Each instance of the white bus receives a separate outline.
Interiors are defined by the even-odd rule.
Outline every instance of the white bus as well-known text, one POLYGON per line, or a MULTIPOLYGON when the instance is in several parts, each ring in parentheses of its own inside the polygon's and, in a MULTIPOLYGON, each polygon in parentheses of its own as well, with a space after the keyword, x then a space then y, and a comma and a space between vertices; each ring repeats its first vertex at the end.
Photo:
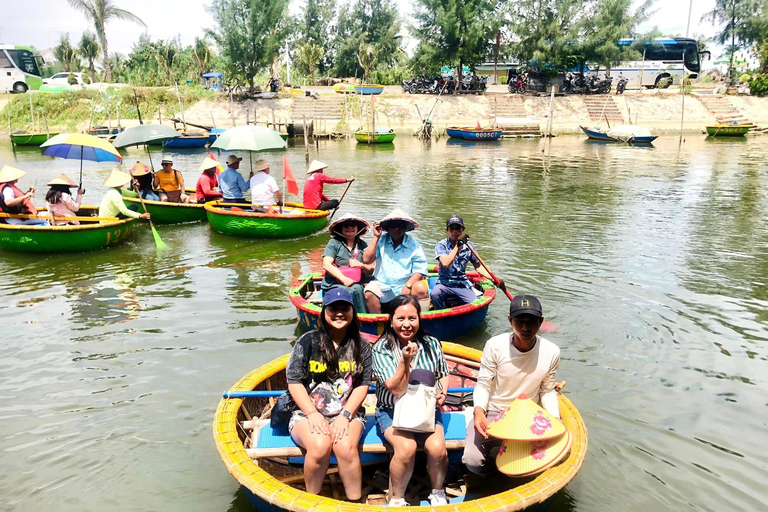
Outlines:
POLYGON ((0 93, 10 92, 19 93, 23 93, 31 89, 38 90, 42 84, 42 80, 36 57, 33 53, 31 48, 22 46, 6 45, 0 45, 0 93))
MULTIPOLYGON (((684 76, 689 75, 691 79, 696 79, 701 69, 701 55, 709 57, 710 51, 700 51, 696 40, 688 38, 659 38, 644 44, 641 50, 643 54, 643 60, 623 62, 609 70, 615 81, 620 75, 628 79, 627 87, 634 88, 649 87, 669 87, 670 81, 666 78, 672 78, 671 83, 678 84, 684 76)), ((635 43, 632 39, 623 39, 617 42, 619 46, 629 46, 635 43)))

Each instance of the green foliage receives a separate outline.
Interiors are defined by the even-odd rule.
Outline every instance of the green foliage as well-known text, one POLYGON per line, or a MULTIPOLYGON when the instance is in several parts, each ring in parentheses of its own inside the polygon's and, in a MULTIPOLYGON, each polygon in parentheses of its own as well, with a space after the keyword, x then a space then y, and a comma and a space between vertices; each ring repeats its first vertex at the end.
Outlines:
POLYGON ((374 45, 361 42, 358 52, 357 57, 359 63, 364 72, 363 79, 363 83, 370 83, 370 71, 376 63, 377 55, 376 49, 374 45))
POLYGON ((581 32, 585 34, 583 48, 583 55, 586 61, 595 63, 608 68, 616 65, 623 60, 631 60, 640 58, 641 54, 637 49, 643 41, 636 41, 634 48, 620 47, 615 43, 623 38, 634 37, 637 26, 648 18, 653 0, 645 0, 633 11, 633 0, 598 0, 595 7, 594 15, 585 17, 581 23, 581 32))
POLYGON ((173 83, 173 78, 171 70, 175 59, 178 53, 178 49, 176 43, 172 40, 165 42, 160 41, 154 44, 155 54, 156 61, 160 67, 166 74, 168 83, 173 83))
POLYGON ((394 66, 388 67, 383 67, 379 69, 374 69, 371 73, 371 82, 376 84, 389 85, 400 85, 402 81, 411 79, 413 75, 413 71, 411 67, 405 64, 399 63, 394 66))
POLYGON ((142 86, 153 86, 170 85, 190 81, 197 84, 200 80, 199 64, 196 59, 194 46, 181 47, 178 41, 174 40, 153 42, 148 34, 143 33, 133 46, 130 54, 126 58, 119 54, 113 57, 111 63, 115 80, 142 86))
POLYGON ((60 37, 59 43, 53 50, 56 58, 62 65, 65 71, 69 72, 79 67, 76 50, 71 46, 69 32, 60 37))
POLYGON ((89 31, 85 31, 82 35, 79 44, 78 50, 79 55, 87 61, 89 65, 90 75, 92 81, 96 81, 96 74, 94 62, 98 56, 100 51, 100 48, 95 35, 89 31))
POLYGON ((225 71, 230 77, 247 82, 252 91, 254 87, 254 76, 271 65, 286 37, 289 17, 287 11, 289 0, 214 0, 210 8, 217 29, 208 32, 220 49, 222 59, 226 65, 225 71))
POLYGON ((298 48, 298 62, 309 70, 309 83, 314 84, 316 70, 318 65, 322 60, 325 53, 324 49, 320 45, 310 41, 306 43, 298 48))
POLYGON ((753 75, 749 81, 750 93, 752 95, 761 97, 768 94, 768 76, 764 73, 753 75))
MULTIPOLYGON (((313 43, 325 50, 318 64, 321 74, 333 65, 333 56, 335 52, 335 40, 333 36, 334 20, 336 16, 336 0, 307 0, 302 19, 299 23, 299 44, 313 43)), ((308 66, 303 61, 297 64, 309 72, 308 66)))
POLYGON ((193 56, 198 67, 199 74, 201 75, 205 73, 210 69, 210 65, 214 57, 213 51, 211 49, 208 41, 206 37, 200 38, 196 37, 194 46, 192 52, 193 56))

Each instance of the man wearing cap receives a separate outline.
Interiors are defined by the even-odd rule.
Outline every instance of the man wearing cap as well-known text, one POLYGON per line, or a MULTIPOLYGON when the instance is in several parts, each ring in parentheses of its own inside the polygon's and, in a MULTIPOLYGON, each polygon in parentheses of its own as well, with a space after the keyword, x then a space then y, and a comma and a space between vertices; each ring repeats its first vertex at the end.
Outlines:
POLYGON ((164 158, 161 162, 161 169, 155 173, 156 184, 160 192, 160 200, 164 202, 180 203, 189 203, 189 198, 185 193, 185 186, 183 177, 180 172, 173 168, 173 161, 169 158, 164 158))
POLYGON ((365 288, 365 300, 368 313, 381 313, 383 304, 387 304, 399 295, 413 295, 421 301, 428 300, 428 288, 421 278, 427 274, 427 263, 425 255, 418 241, 405 232, 417 229, 418 225, 403 209, 397 208, 378 223, 374 223, 372 241, 363 253, 363 263, 367 265, 376 262, 374 278, 365 288))
POLYGON ((214 201, 221 199, 222 195, 218 188, 218 181, 216 173, 219 163, 211 158, 206 157, 200 167, 203 172, 198 180, 196 187, 196 198, 198 203, 204 203, 210 201, 214 201))
MULTIPOLYGON (((220 189, 224 202, 245 202, 244 193, 249 190, 250 186, 238 171, 241 159, 235 155, 231 155, 226 158, 227 169, 218 175, 218 181, 220 189)), ((249 178, 253 177, 253 172, 251 172, 249 178)))
POLYGON ((486 474, 493 465, 486 460, 492 448, 500 446, 501 440, 489 437, 487 430, 488 424, 516 398, 524 395, 540 405, 553 416, 560 418, 555 380, 560 358, 560 349, 553 343, 537 335, 544 318, 540 301, 532 295, 517 295, 510 304, 509 319, 513 332, 497 335, 488 340, 484 348, 476 387, 473 394, 474 410, 474 421, 467 424, 465 449, 462 460, 469 470, 477 474, 486 474))
POLYGON ((333 178, 324 174, 323 170, 329 166, 317 160, 313 160, 307 172, 308 176, 304 184, 303 197, 303 206, 308 209, 323 210, 331 210, 337 208, 339 204, 339 200, 331 200, 323 194, 323 183, 338 184, 352 182, 355 180, 354 175, 348 179, 338 178, 333 178))
MULTIPOLYGON (((5 165, 0 172, 0 208, 4 213, 15 214, 37 215, 37 211, 31 200, 34 197, 35 187, 30 187, 26 193, 16 186, 17 181, 26 174, 24 171, 5 165)), ((8 224, 19 225, 48 225, 48 221, 44 219, 30 218, 31 219, 11 218, 4 219, 8 224)))
POLYGON ((256 162, 255 167, 256 173, 251 176, 250 180, 250 184, 252 196, 252 204, 254 211, 258 210, 268 211, 270 205, 282 204, 282 196, 277 183, 275 179, 269 175, 270 167, 267 161, 262 159, 256 162))
POLYGON ((477 298, 472 285, 466 274, 467 263, 471 262, 482 276, 491 278, 482 267, 478 259, 467 246, 475 247, 464 234, 465 225, 463 219, 458 215, 453 215, 446 220, 446 230, 449 237, 438 242, 435 247, 435 254, 439 264, 439 272, 438 281, 432 291, 430 296, 432 304, 436 310, 445 309, 450 299, 459 305, 472 303, 477 298))

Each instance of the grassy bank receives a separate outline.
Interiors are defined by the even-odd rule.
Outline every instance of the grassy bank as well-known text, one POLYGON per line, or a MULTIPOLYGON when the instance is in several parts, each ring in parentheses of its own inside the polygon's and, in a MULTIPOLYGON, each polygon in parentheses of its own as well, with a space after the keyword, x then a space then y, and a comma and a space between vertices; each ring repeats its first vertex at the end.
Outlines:
MULTIPOLYGON (((93 114, 93 125, 107 124, 110 118, 115 126, 118 112, 121 120, 138 119, 137 100, 143 120, 157 118, 158 105, 162 108, 163 118, 165 119, 180 112, 175 90, 167 88, 146 88, 110 87, 106 93, 90 89, 67 91, 55 94, 45 94, 41 93, 16 95, 8 95, 8 102, 0 112, 0 124, 7 128, 9 120, 13 130, 29 130, 37 127, 38 113, 40 113, 40 129, 46 130, 41 116, 44 112, 49 129, 60 131, 75 131, 86 128, 93 114), (30 97, 32 101, 33 120, 30 119, 30 97)), ((185 108, 203 99, 213 99, 214 93, 198 86, 186 86, 179 89, 185 108)))

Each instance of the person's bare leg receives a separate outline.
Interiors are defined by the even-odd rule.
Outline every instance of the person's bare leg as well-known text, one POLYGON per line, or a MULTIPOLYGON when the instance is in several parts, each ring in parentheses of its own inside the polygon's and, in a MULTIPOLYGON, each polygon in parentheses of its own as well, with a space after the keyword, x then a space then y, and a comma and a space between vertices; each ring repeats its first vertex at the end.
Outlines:
POLYGON ((390 499, 400 499, 404 498, 407 485, 412 475, 414 469, 417 444, 412 434, 390 427, 385 432, 385 438, 392 445, 394 452, 390 465, 390 499))
POLYGON ((426 440, 424 446, 427 456, 427 469, 433 489, 443 489, 448 467, 448 458, 444 435, 443 427, 436 424, 435 432, 429 435, 426 440))
POLYGON ((366 308, 368 313, 377 314, 381 313, 381 303, 378 297, 373 293, 368 291, 364 293, 365 298, 366 308))
POLYGON ((298 445, 306 449, 304 468, 304 475, 306 490, 312 494, 319 494, 329 465, 332 444, 332 440, 330 436, 326 434, 316 433, 311 433, 307 418, 302 418, 293 428, 291 432, 291 436, 298 445))
POLYGON ((353 501, 361 499, 362 481, 362 473, 360 457, 358 449, 360 437, 363 431, 363 424, 356 420, 351 420, 349 426, 349 435, 342 438, 332 446, 332 452, 337 457, 339 474, 342 481, 347 499, 353 501))

